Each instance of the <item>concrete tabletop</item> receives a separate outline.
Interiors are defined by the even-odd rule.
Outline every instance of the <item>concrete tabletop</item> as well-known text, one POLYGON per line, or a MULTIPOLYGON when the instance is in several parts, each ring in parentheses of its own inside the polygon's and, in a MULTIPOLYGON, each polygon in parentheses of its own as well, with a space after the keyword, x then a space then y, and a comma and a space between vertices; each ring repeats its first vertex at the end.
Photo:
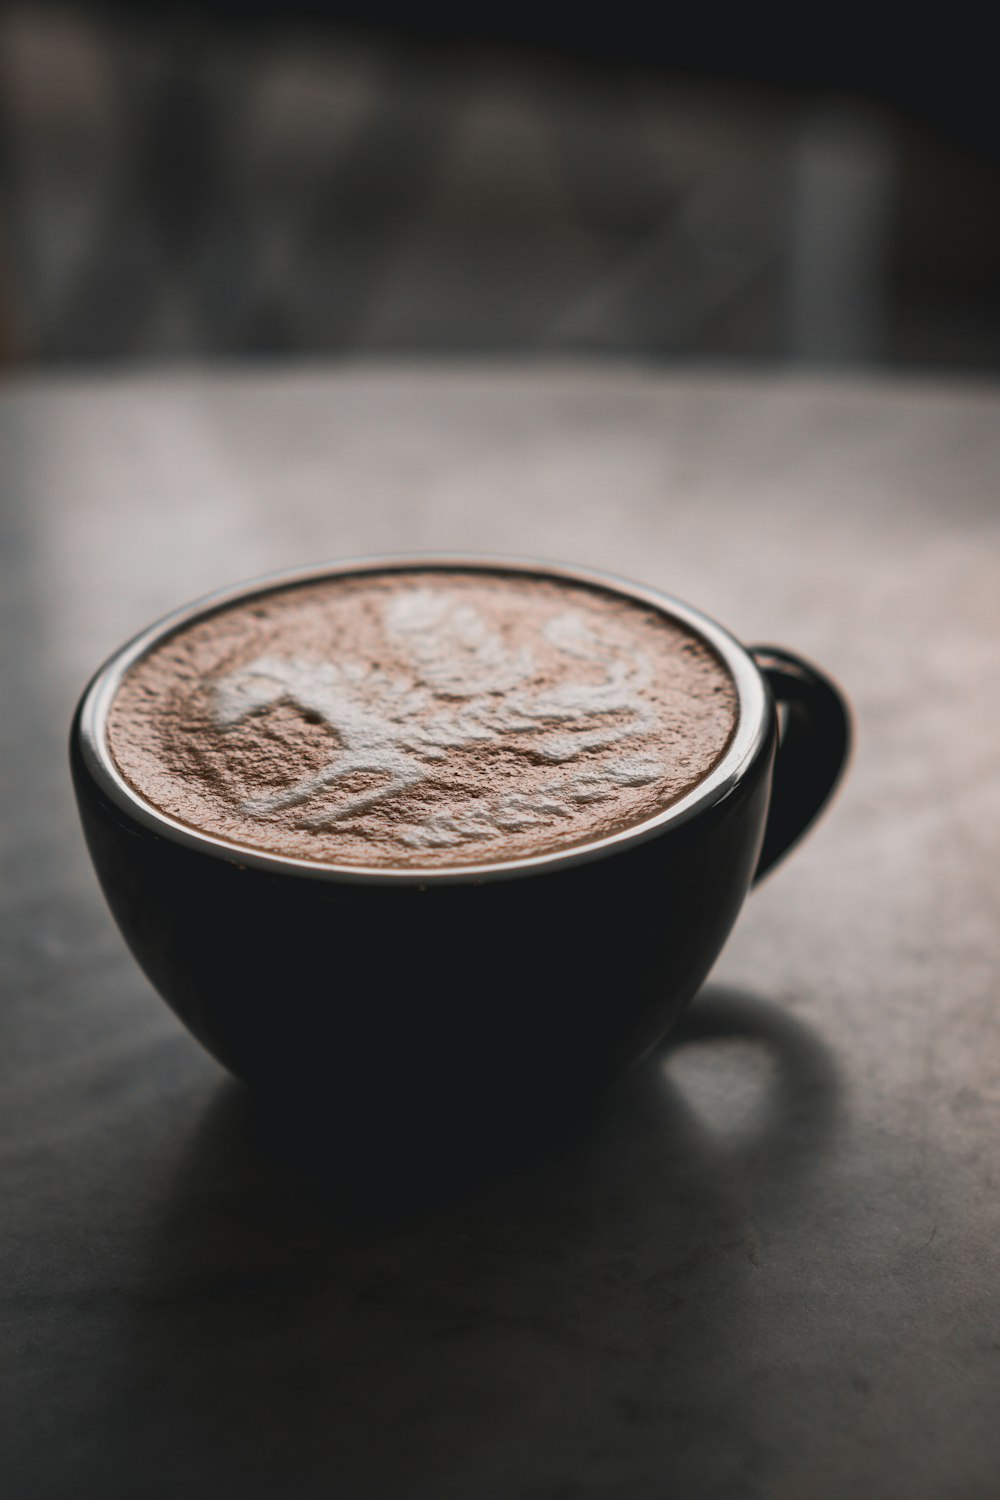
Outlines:
POLYGON ((1000 388, 596 366, 360 365, 27 381, 0 392, 4 784, 0 1346, 0 1488, 6 1500, 393 1497, 566 1500, 620 1497, 903 1497, 914 1500, 992 1500, 1000 1491, 1000 647, 1000 388), (65 735, 75 698, 100 660, 150 619, 216 586, 287 565, 364 553, 421 549, 502 551, 597 565, 660 586, 711 613, 746 641, 782 644, 814 658, 844 684, 857 710, 858 750, 842 796, 804 845, 750 899, 716 971, 675 1043, 620 1084, 601 1115, 567 1140, 432 1196, 353 1184, 296 1154, 180 1027, 137 970, 106 913, 78 831, 65 765, 65 735))

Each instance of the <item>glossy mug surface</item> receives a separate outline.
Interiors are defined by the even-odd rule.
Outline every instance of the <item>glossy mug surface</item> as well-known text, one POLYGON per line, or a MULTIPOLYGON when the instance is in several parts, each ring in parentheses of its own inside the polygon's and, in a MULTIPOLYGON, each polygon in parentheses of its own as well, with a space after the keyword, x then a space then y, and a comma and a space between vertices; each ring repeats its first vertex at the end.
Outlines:
POLYGON ((815 668, 775 648, 745 648, 713 621, 674 599, 604 574, 504 558, 375 558, 280 575, 219 593, 158 623, 119 651, 96 675, 80 700, 71 735, 71 769, 87 844, 111 911, 142 970, 190 1030, 223 1065, 245 1081, 341 1119, 438 1117, 457 1126, 519 1116, 584 1097, 662 1038, 708 974, 752 884, 789 848, 824 804, 842 771, 849 740, 847 709, 837 689, 815 668), (109 747, 109 716, 131 668, 183 633, 225 611, 327 580, 469 578, 478 572, 564 591, 584 588, 663 616, 703 642, 724 666, 736 694, 735 724, 727 745, 707 775, 653 815, 562 847, 469 863, 341 864, 268 851, 189 825, 152 804, 126 780, 109 747), (776 701, 786 709, 779 748, 776 701))

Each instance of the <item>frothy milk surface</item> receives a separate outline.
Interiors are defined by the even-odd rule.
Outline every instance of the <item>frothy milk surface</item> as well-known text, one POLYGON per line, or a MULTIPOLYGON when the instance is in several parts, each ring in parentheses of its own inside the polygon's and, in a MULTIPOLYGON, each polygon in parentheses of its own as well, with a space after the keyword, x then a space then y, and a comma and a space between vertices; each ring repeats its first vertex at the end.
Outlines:
POLYGON ((727 669, 707 644, 672 618, 600 588, 517 573, 417 569, 329 578, 245 599, 178 631, 133 664, 114 698, 107 727, 111 753, 123 777, 144 800, 183 823, 247 847, 324 863, 391 868, 444 867, 495 862, 572 847, 643 822, 698 785, 718 762, 736 726, 737 694, 727 669))

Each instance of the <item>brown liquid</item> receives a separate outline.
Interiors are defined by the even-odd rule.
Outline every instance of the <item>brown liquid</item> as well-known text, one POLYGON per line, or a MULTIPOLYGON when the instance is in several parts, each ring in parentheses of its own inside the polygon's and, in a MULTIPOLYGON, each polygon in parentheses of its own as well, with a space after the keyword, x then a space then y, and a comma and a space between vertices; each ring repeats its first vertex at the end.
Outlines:
POLYGON ((203 618, 155 646, 127 672, 109 713, 109 744, 120 773, 144 800, 184 824, 250 848, 327 863, 390 868, 445 867, 504 861, 577 846, 647 820, 697 786, 719 761, 735 728, 738 697, 726 667, 701 638, 659 612, 602 589, 516 573, 418 569, 334 578, 258 595, 203 618))

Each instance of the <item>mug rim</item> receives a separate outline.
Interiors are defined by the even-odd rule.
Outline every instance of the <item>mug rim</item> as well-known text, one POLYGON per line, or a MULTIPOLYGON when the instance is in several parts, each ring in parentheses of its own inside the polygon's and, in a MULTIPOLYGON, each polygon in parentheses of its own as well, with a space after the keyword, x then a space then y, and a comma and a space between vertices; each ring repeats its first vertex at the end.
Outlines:
POLYGON ((99 668, 82 694, 73 731, 84 765, 96 785, 109 801, 154 835, 238 867, 339 883, 418 887, 481 883, 547 873, 592 862, 643 843, 689 821, 732 794, 766 743, 772 710, 765 682, 748 652, 730 632, 702 612, 668 594, 606 571, 530 558, 503 555, 442 552, 374 555, 280 570, 224 587, 166 614, 126 642, 99 668), (597 839, 540 854, 477 864, 399 868, 340 864, 266 851, 184 824, 145 799, 124 779, 111 754, 107 732, 108 715, 126 673, 147 652, 192 624, 256 597, 337 577, 405 571, 511 573, 576 584, 621 596, 681 622, 713 649, 729 673, 737 693, 737 720, 730 741, 716 765, 694 788, 647 819, 597 839))

